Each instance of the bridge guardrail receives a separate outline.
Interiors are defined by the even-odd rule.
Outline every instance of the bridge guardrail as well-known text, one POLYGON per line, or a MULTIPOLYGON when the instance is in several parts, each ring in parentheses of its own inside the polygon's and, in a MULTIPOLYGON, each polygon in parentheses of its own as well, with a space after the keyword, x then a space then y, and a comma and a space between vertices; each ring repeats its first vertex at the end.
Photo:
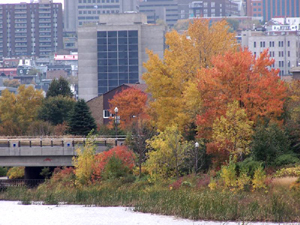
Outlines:
POLYGON ((24 186, 31 187, 35 187, 44 182, 45 182, 45 179, 3 179, 5 180, 0 180, 0 191, 4 191, 5 190, 9 187, 19 187, 24 186))

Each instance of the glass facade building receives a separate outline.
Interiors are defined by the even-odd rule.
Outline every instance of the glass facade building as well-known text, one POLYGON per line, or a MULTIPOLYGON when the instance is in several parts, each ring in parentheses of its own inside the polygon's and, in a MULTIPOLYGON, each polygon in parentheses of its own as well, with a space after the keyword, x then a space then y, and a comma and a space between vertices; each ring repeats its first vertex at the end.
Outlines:
POLYGON ((139 61, 138 56, 139 52, 138 45, 138 30, 123 30, 119 31, 97 31, 97 56, 98 64, 97 62, 98 70, 98 95, 103 94, 125 83, 137 83, 139 80, 139 61))

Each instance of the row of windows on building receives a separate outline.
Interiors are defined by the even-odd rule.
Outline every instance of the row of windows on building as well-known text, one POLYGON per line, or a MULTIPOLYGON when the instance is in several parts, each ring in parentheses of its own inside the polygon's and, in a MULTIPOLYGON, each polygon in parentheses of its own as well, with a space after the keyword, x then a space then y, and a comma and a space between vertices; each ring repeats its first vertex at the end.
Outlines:
MULTIPOLYGON (((266 42, 264 41, 260 41, 262 42, 258 42, 260 43, 260 47, 262 48, 266 47, 266 42)), ((284 47, 284 41, 278 41, 278 47, 284 47)), ((275 42, 273 41, 269 41, 269 47, 275 47, 275 42)), ((256 48, 257 46, 257 42, 255 42, 257 41, 253 42, 253 47, 256 48)), ((287 41, 287 47, 290 47, 290 41, 287 41)))
POLYGON ((119 10, 107 10, 99 11, 101 10, 93 11, 81 11, 80 9, 79 13, 80 15, 85 14, 108 14, 119 13, 119 10))
MULTIPOLYGON (((4 9, 2 8, 13 9, 11 8, 16 9, 27 9, 28 4, 20 4, 14 5, 16 4, 9 4, 7 5, 3 4, 6 6, 0 5, 0 10, 4 9)), ((48 7, 46 8, 51 8, 51 6, 54 8, 58 8, 60 4, 50 4, 52 5, 48 4, 29 4, 29 8, 43 8, 48 7)))
POLYGON ((82 3, 119 3, 119 0, 79 0, 80 5, 82 3))
MULTIPOLYGON (((190 4, 190 8, 206 8, 210 6, 211 8, 216 7, 216 3, 215 2, 211 2, 209 6, 208 2, 204 2, 202 6, 202 3, 194 3, 190 4)), ((217 4, 217 6, 221 7, 223 6, 221 2, 220 4, 217 4)))
POLYGON ((98 94, 102 94, 124 83, 134 83, 138 82, 139 78, 138 43, 138 31, 132 30, 124 31, 101 31, 97 32, 98 71, 98 94))
MULTIPOLYGON (((284 51, 279 51, 278 53, 278 57, 284 57, 284 51)), ((275 54, 275 52, 274 51, 270 51, 269 54, 270 57, 276 57, 275 54)), ((287 51, 287 52, 286 56, 289 57, 291 56, 290 51, 287 51)), ((256 56, 256 52, 254 52, 255 57, 256 56)))

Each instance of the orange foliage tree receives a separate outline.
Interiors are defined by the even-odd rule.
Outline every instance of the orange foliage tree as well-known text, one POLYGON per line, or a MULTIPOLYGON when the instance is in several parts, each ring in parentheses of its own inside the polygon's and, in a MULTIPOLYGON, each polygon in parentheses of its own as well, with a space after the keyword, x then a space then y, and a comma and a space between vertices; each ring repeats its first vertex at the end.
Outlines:
POLYGON ((267 50, 261 53, 259 57, 255 58, 249 50, 245 49, 235 53, 229 52, 224 55, 220 55, 213 58, 212 62, 213 68, 202 68, 198 73, 198 89, 201 94, 203 105, 203 112, 197 116, 197 122, 199 135, 203 137, 210 138, 212 133, 212 126, 215 120, 226 113, 227 105, 238 100, 239 107, 245 109, 248 119, 255 123, 260 119, 267 118, 276 121, 283 112, 283 107, 285 99, 287 95, 287 90, 284 84, 280 79, 278 75, 278 70, 268 68, 274 63, 274 60, 270 59, 267 50))
POLYGON ((151 120, 157 128, 164 131, 167 126, 177 125, 181 131, 182 131, 195 120, 196 113, 201 107, 201 101, 197 93, 197 88, 194 86, 198 68, 203 68, 211 67, 211 58, 216 55, 223 54, 228 51, 235 51, 237 48, 236 43, 235 34, 229 32, 229 26, 225 20, 211 23, 211 20, 201 19, 195 19, 189 26, 187 31, 181 34, 174 30, 166 34, 166 44, 168 47, 164 53, 164 59, 160 59, 158 55, 154 54, 152 51, 148 51, 149 59, 143 66, 148 70, 142 75, 147 85, 147 91, 151 93, 153 101, 150 102, 150 109, 151 120))
POLYGON ((117 107, 119 111, 118 112, 118 116, 120 116, 120 126, 123 130, 124 129, 131 127, 133 123, 137 122, 137 120, 148 117, 147 116, 146 111, 147 105, 146 107, 147 99, 147 94, 146 94, 140 90, 135 88, 128 88, 115 95, 114 98, 109 101, 110 107, 110 111, 113 115, 114 113, 114 108, 117 107))
POLYGON ((135 156, 133 152, 129 150, 126 146, 117 146, 107 151, 98 154, 95 156, 95 160, 92 166, 93 173, 92 177, 94 181, 99 180, 101 180, 102 176, 105 171, 106 167, 110 160, 114 157, 122 161, 122 164, 123 170, 132 170, 135 164, 135 156))

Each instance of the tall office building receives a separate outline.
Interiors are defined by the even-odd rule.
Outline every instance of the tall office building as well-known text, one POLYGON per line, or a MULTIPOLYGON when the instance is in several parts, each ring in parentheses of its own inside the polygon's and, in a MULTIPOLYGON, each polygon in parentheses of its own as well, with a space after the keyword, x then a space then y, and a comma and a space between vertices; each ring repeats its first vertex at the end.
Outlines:
POLYGON ((263 21, 268 21, 272 18, 277 17, 299 17, 300 15, 300 0, 280 0, 282 1, 276 0, 247 0, 247 16, 250 16, 255 17, 262 20, 263 21))
POLYGON ((215 1, 208 0, 204 0, 202 1, 194 1, 189 4, 189 18, 197 18, 202 17, 206 18, 211 17, 223 17, 238 16, 240 15, 239 4, 236 2, 229 0, 213 0, 215 1))
POLYGON ((73 32, 77 31, 77 28, 85 24, 93 23, 97 23, 101 15, 107 14, 122 13, 130 11, 138 11, 138 7, 137 0, 64 0, 64 30, 66 31, 73 32))
POLYGON ((148 23, 150 23, 155 24, 158 18, 164 21, 165 21, 168 26, 174 26, 174 25, 178 20, 178 1, 176 0, 159 0, 161 1, 155 0, 145 0, 139 3, 139 12, 146 14, 148 23))
POLYGON ((193 0, 145 0, 139 3, 139 12, 145 13, 147 15, 148 23, 156 23, 157 19, 163 20, 168 26, 174 26, 179 19, 189 19, 203 17, 207 18, 210 17, 218 17, 239 16, 241 9, 241 3, 231 0, 203 0, 201 1, 193 0))
POLYGON ((62 34, 63 30, 62 17, 62 3, 53 3, 49 0, 42 0, 38 3, 3 4, 0 4, 0 57, 31 56, 47 57, 51 53, 63 48, 62 34))
POLYGON ((146 15, 138 13, 132 14, 123 14, 105 15, 101 16, 98 25, 79 27, 78 32, 79 74, 79 98, 89 100, 107 92, 125 83, 133 83, 142 82, 141 76, 145 70, 142 64, 148 60, 148 56, 145 49, 151 50, 162 58, 164 50, 164 38, 166 30, 166 26, 148 25, 146 15))

